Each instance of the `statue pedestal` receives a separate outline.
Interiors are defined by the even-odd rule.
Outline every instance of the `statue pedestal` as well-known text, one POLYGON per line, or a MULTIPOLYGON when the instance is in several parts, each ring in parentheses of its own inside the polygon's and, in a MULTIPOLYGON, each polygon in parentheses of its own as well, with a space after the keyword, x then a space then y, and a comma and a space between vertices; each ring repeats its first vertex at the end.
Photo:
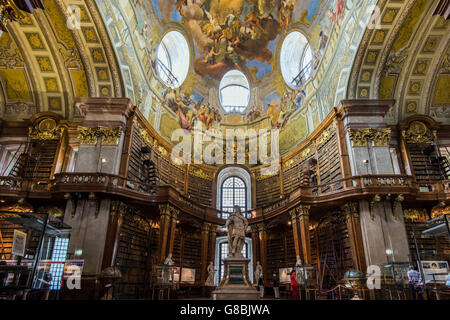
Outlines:
POLYGON ((224 259, 224 278, 217 289, 212 292, 212 300, 257 300, 259 297, 258 291, 252 286, 248 273, 248 264, 250 259, 239 257, 231 257, 224 259))

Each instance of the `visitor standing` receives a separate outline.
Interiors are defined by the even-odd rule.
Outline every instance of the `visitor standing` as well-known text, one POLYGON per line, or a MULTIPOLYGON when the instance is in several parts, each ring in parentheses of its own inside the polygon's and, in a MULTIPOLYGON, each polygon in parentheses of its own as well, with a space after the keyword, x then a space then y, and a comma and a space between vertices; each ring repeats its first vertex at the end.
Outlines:
POLYGON ((263 278, 261 275, 258 280, 258 284, 260 293, 260 297, 261 299, 264 298, 264 285, 263 278))
POLYGON ((276 299, 280 299, 279 286, 279 281, 278 277, 274 272, 273 277, 273 287, 275 298, 276 299))
POLYGON ((294 268, 291 272, 290 279, 291 279, 292 295, 292 299, 294 300, 298 300, 298 283, 296 277, 295 270, 294 268))
POLYGON ((411 295, 411 299, 414 300, 418 299, 419 300, 423 300, 423 286, 421 274, 413 267, 415 266, 410 266, 408 271, 407 273, 409 284, 411 295))

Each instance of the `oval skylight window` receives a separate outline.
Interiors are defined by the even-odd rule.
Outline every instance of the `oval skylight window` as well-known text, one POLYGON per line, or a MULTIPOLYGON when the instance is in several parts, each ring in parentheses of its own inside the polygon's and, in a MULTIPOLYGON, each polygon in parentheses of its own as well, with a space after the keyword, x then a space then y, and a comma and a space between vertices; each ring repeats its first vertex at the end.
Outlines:
POLYGON ((280 55, 280 62, 281 70, 284 80, 292 89, 296 89, 302 86, 309 78, 312 68, 312 52, 307 39, 301 32, 293 31, 287 35, 282 44, 280 55))
POLYGON ((172 88, 179 88, 186 78, 189 68, 190 57, 189 52, 190 52, 188 44, 184 36, 179 31, 169 31, 163 38, 157 49, 157 62, 156 69, 159 77, 166 85, 172 88))
POLYGON ((245 75, 241 72, 237 70, 231 70, 224 75, 220 83, 219 92, 220 98, 220 102, 223 108, 226 113, 243 113, 248 106, 250 99, 250 95, 249 84, 247 79, 245 75))

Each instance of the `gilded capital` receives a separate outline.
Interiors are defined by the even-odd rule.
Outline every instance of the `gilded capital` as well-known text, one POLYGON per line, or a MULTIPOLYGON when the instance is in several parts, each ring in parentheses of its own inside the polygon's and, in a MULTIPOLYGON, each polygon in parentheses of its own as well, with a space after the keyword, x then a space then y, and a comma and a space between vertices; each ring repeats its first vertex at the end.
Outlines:
POLYGON ((250 226, 251 232, 254 233, 258 233, 259 231, 258 225, 256 224, 254 224, 250 226))
POLYGON ((349 136, 353 147, 364 147, 368 146, 368 142, 371 141, 374 147, 390 146, 389 145, 391 138, 391 128, 378 129, 368 128, 363 129, 348 129, 349 136))
POLYGON ((203 223, 201 228, 202 232, 207 232, 205 233, 209 232, 210 228, 211 230, 211 224, 206 222, 203 223))
POLYGON ((353 147, 367 147, 368 145, 368 140, 371 135, 370 129, 353 129, 349 128, 348 131, 350 140, 353 147))
POLYGON ((159 204, 160 217, 165 216, 170 217, 171 215, 171 205, 167 204, 161 204, 160 206, 159 204))
POLYGON ((78 139, 80 142, 80 144, 96 145, 98 137, 97 132, 97 128, 92 128, 88 127, 78 126, 77 131, 78 129, 78 139))
POLYGON ((375 147, 380 146, 388 147, 390 143, 391 137, 391 129, 389 128, 384 128, 386 129, 381 129, 377 130, 373 129, 373 134, 372 138, 373 140, 373 144, 375 147))
POLYGON ((102 136, 102 144, 105 145, 118 145, 122 132, 122 127, 111 127, 113 128, 107 127, 101 127, 103 126, 99 127, 97 132, 99 136, 102 136))
POLYGON ((258 231, 261 232, 266 230, 266 225, 263 221, 262 223, 257 224, 258 231))
POLYGON ((358 217, 359 215, 359 210, 358 203, 356 202, 346 202, 342 207, 341 205, 341 209, 343 212, 347 217, 351 216, 358 217))
POLYGON ((300 206, 296 207, 297 214, 299 217, 304 216, 309 216, 309 212, 310 206, 308 205, 298 205, 300 206))

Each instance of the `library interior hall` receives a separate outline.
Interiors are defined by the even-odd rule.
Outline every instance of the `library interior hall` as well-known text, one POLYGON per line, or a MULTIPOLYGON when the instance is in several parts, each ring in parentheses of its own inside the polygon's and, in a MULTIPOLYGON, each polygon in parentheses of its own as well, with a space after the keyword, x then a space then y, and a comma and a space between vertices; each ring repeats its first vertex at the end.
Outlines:
POLYGON ((254 300, 269 299, 300 300, 450 300, 450 0, 1 0, 0 5, 0 300, 254 300))

